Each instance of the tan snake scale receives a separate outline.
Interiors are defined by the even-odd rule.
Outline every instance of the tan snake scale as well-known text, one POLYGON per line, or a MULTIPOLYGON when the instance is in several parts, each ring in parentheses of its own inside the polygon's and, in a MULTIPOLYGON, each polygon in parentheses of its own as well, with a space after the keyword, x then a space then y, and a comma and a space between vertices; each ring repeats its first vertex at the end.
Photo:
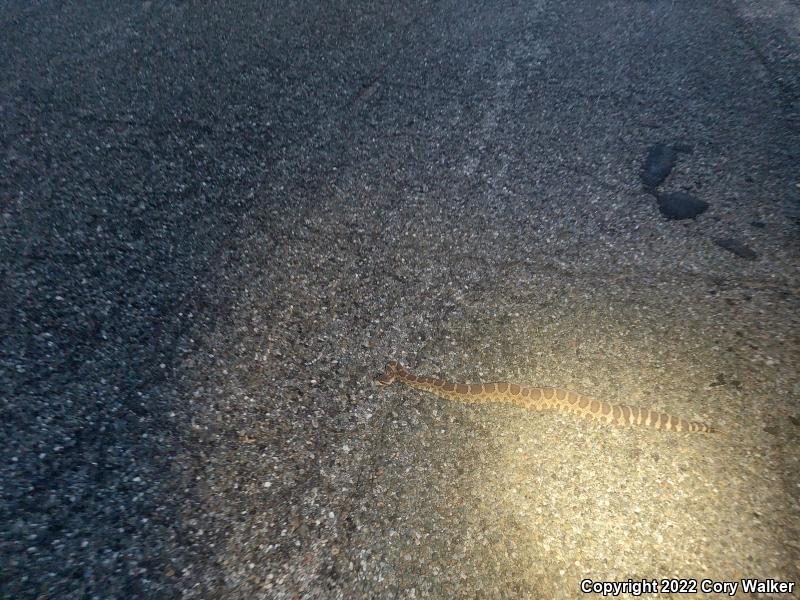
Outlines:
POLYGON ((554 409, 615 426, 641 426, 670 431, 682 431, 708 433, 719 433, 719 431, 702 422, 690 421, 646 408, 624 405, 616 405, 571 391, 555 388, 527 387, 505 382, 487 383, 454 383, 431 377, 419 376, 409 372, 398 361, 392 361, 387 364, 385 372, 376 380, 380 384, 386 386, 398 381, 411 387, 429 392, 444 399, 469 403, 508 403, 530 410, 543 410, 554 409))

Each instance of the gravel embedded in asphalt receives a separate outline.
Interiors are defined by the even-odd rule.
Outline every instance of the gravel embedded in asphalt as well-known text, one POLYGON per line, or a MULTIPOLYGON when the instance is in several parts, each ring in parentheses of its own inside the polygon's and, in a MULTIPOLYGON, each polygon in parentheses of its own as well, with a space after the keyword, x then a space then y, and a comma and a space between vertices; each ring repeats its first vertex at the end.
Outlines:
POLYGON ((299 3, 277 8, 254 2, 212 5, 149 1, 101 8, 10 1, 4 9, 0 46, 7 65, 0 90, 0 320, 0 391, 4 456, 0 464, 0 596, 12 598, 417 598, 490 597, 575 598, 582 578, 800 579, 798 504, 797 323, 798 117, 800 44, 788 26, 798 9, 782 0, 770 11, 752 0, 690 4, 549 2, 489 5, 455 2, 409 6, 299 3), (500 380, 576 389, 613 402, 647 406, 721 427, 724 437, 603 428, 565 415, 449 403, 403 388, 378 389, 371 381, 393 357, 418 371, 459 381, 500 380), (688 221, 668 220, 641 186, 647 151, 660 142, 684 148, 659 190, 693 195, 708 203, 707 211, 688 221))

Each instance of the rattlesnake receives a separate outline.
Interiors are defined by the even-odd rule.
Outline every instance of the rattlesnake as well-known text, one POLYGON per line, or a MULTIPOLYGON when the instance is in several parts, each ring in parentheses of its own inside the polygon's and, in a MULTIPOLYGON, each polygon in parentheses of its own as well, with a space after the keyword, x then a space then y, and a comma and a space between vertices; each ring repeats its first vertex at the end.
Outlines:
POLYGON ((529 410, 555 409, 616 426, 628 426, 635 425, 671 431, 683 431, 719 434, 719 430, 701 422, 689 421, 650 409, 624 405, 617 405, 597 400, 575 392, 556 388, 533 388, 505 382, 464 384, 449 382, 431 377, 415 375, 409 372, 397 361, 392 361, 387 364, 385 372, 375 380, 381 385, 388 386, 397 380, 413 388, 424 390, 444 399, 470 403, 510 403, 529 410))

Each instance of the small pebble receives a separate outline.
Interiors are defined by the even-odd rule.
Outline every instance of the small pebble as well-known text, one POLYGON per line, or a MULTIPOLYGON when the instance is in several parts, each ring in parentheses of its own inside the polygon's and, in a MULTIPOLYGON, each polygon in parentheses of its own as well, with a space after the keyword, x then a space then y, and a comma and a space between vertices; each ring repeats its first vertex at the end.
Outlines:
POLYGON ((689 194, 682 192, 667 192, 658 194, 657 199, 659 209, 663 215, 670 219, 680 220, 697 217, 708 209, 709 205, 707 202, 700 200, 689 194))

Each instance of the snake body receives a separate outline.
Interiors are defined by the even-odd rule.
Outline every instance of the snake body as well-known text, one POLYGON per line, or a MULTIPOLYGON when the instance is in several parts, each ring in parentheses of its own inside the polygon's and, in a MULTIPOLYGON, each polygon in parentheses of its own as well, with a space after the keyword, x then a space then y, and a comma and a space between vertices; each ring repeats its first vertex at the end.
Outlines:
POLYGON ((543 410, 554 409, 615 426, 641 426, 669 431, 715 433, 720 431, 702 422, 690 421, 650 409, 621 404, 617 405, 602 401, 568 390, 553 388, 527 387, 505 382, 485 383, 455 383, 431 377, 416 375, 408 371, 398 361, 392 361, 387 364, 385 372, 377 378, 377 383, 386 387, 396 381, 448 400, 469 403, 508 403, 530 410, 543 410))

